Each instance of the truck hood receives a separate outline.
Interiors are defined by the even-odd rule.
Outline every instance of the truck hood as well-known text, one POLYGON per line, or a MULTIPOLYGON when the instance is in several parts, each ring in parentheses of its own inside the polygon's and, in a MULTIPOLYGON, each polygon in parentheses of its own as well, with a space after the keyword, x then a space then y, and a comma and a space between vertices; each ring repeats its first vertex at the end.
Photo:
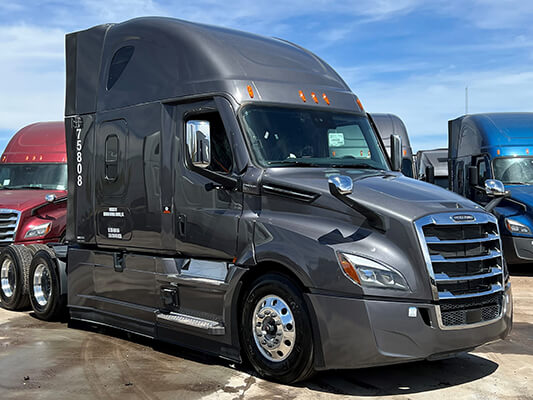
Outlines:
POLYGON ((45 197, 48 194, 55 194, 58 199, 65 196, 67 191, 47 190, 37 189, 39 190, 0 190, 0 209, 14 209, 22 212, 33 208, 46 202, 45 197))
POLYGON ((330 196, 328 178, 334 175, 345 175, 351 177, 354 183, 352 193, 348 197, 372 210, 393 218, 413 221, 427 214, 442 212, 459 211, 478 211, 483 210, 480 206, 452 192, 432 184, 406 177, 399 173, 363 170, 306 168, 306 169, 287 168, 269 169, 263 177, 263 184, 269 183, 299 190, 316 193, 322 196, 330 196))
POLYGON ((511 198, 524 204, 530 209, 533 208, 533 185, 510 185, 505 187, 507 191, 508 189, 511 193, 511 198))

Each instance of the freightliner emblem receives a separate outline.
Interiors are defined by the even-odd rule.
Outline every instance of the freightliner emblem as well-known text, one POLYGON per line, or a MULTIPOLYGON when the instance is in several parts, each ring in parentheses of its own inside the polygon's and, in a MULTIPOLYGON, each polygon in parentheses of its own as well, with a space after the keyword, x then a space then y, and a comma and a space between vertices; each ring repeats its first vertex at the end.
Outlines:
POLYGON ((451 217, 454 221, 458 222, 469 221, 475 221, 475 217, 472 215, 464 214, 460 214, 458 215, 454 215, 451 217))

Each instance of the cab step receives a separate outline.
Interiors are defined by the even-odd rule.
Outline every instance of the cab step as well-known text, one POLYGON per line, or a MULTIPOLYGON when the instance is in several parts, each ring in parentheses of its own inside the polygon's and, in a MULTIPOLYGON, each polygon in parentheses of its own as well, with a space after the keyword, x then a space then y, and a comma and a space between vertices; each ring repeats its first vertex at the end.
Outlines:
POLYGON ((210 335, 217 335, 217 336, 225 334, 225 328, 223 324, 219 322, 194 316, 173 312, 168 313, 157 313, 156 320, 157 318, 157 322, 169 323, 176 325, 199 329, 200 330, 210 335))

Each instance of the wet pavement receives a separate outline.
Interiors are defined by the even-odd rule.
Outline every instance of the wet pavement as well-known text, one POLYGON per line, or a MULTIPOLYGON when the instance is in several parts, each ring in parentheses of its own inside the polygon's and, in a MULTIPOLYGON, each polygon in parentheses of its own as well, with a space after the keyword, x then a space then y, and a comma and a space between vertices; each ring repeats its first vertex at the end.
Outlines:
POLYGON ((253 376, 250 371, 215 358, 108 329, 102 329, 82 324, 52 323, 39 321, 28 312, 16 313, 0 309, 0 399, 191 399, 284 399, 337 399, 358 397, 368 399, 386 395, 398 399, 533 399, 533 266, 516 270, 512 278, 515 311, 513 331, 508 339, 484 346, 471 353, 453 359, 360 370, 332 371, 317 374, 312 380, 293 386, 279 385, 253 376))

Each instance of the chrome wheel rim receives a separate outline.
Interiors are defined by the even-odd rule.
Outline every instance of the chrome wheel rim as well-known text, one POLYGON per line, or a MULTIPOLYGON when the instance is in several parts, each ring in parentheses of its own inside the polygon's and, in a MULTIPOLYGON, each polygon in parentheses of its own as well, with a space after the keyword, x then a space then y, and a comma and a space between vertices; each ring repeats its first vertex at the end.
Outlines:
POLYGON ((33 287, 34 297, 36 301, 41 307, 45 307, 48 303, 49 299, 51 295, 51 279, 50 272, 47 266, 43 264, 39 264, 36 268, 34 273, 33 280, 33 287))
POLYGON ((268 360, 272 362, 281 362, 288 358, 295 346, 296 328, 293 314, 291 309, 283 299, 275 295, 269 295, 262 298, 257 304, 254 310, 252 321, 252 329, 255 342, 262 355, 268 360))
POLYGON ((15 267, 11 258, 7 257, 3 262, 0 271, 0 282, 2 291, 5 297, 8 298, 12 297, 16 287, 16 276, 15 267))

